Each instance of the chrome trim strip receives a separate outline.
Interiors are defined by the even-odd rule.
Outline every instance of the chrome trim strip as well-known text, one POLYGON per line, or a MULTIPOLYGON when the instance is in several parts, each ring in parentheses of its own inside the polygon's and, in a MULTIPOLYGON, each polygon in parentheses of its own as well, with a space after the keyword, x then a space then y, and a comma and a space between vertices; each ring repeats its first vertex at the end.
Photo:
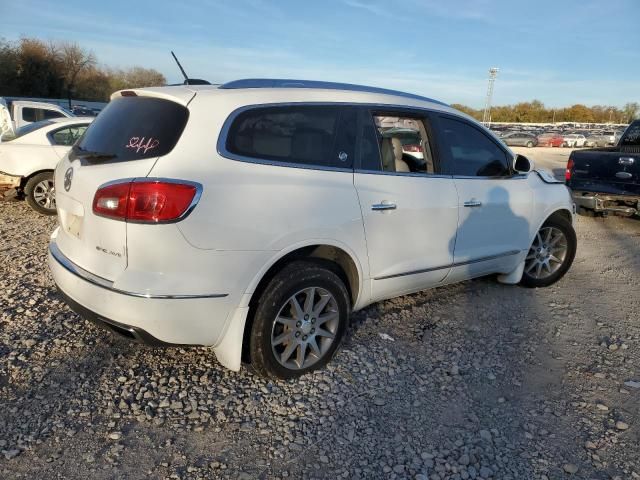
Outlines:
POLYGON ((419 178, 432 179, 440 178, 449 179, 454 178, 450 175, 440 174, 431 174, 424 172, 399 172, 383 171, 360 169, 356 169, 353 173, 360 174, 382 175, 393 176, 399 176, 419 178))
POLYGON ((146 294, 122 290, 114 287, 113 282, 98 276, 80 267, 67 258, 60 250, 55 242, 49 242, 49 251, 53 258, 64 268, 71 273, 84 280, 96 286, 116 293, 139 298, 158 299, 187 299, 210 298, 220 298, 227 297, 228 294, 185 295, 160 295, 146 294))
POLYGON ((452 268, 478 263, 495 259, 503 257, 508 256, 519 254, 522 250, 514 250, 508 252, 466 261, 454 263, 448 266, 436 267, 390 275, 379 277, 375 277, 374 280, 382 280, 399 277, 412 275, 431 272, 434 271, 452 268))

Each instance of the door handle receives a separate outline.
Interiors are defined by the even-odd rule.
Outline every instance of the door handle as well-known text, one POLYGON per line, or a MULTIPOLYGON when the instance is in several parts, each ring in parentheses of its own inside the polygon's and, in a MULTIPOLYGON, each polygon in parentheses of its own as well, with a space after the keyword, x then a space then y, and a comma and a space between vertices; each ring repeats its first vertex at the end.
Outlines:
POLYGON ((378 204, 371 205, 371 209, 374 211, 395 210, 398 206, 394 203, 389 202, 385 200, 378 204))
POLYGON ((464 202, 464 207, 478 207, 482 205, 482 202, 480 201, 475 200, 472 200, 464 202))
POLYGON ((619 160, 619 164, 624 165, 633 165, 634 161, 634 158, 632 157, 620 157, 619 160))

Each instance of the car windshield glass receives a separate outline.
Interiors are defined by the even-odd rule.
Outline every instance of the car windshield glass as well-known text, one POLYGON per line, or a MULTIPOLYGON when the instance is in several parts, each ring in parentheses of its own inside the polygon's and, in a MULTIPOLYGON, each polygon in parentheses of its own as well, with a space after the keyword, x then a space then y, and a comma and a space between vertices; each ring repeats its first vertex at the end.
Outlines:
POLYGON ((96 160, 117 159, 117 161, 129 161, 166 155, 173 149, 183 132, 189 115, 188 110, 180 104, 167 100, 151 97, 137 97, 119 97, 110 102, 86 131, 74 150, 75 155, 96 160))
POLYGON ((637 122, 630 125, 627 130, 622 137, 620 142, 621 146, 640 146, 640 122, 637 122))
POLYGON ((43 120, 43 121, 31 123, 18 129, 14 138, 14 139, 18 138, 54 123, 50 120, 43 120))

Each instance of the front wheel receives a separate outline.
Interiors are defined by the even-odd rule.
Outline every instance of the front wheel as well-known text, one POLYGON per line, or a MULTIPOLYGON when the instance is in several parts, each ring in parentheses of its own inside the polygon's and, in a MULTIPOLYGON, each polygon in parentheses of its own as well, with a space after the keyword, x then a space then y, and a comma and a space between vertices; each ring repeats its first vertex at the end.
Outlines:
POLYGON ((534 143, 530 141, 528 143, 527 141, 526 147, 531 148, 535 145, 532 144, 534 143))
POLYGON ((27 182, 24 189, 27 203, 34 210, 39 213, 46 215, 56 215, 56 210, 55 191, 53 177, 53 172, 44 172, 33 176, 27 182))
POLYGON ((328 363, 338 348, 347 327, 350 307, 349 297, 345 284, 329 264, 306 261, 297 261, 288 265, 271 280, 261 296, 256 307, 250 337, 250 354, 252 366, 258 374, 267 377, 287 379, 294 378, 321 367, 328 363))
POLYGON ((575 256, 577 245, 576 233, 571 223, 563 218, 555 217, 547 220, 537 233, 526 257, 524 270, 521 284, 526 287, 546 287, 556 282, 564 276, 571 266, 575 256))

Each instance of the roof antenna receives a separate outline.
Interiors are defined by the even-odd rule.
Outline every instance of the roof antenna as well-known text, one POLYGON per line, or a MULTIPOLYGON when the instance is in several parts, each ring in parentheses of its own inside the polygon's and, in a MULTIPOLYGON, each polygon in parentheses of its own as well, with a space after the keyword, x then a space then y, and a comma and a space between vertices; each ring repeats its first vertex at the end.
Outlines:
POLYGON ((184 81, 184 85, 210 85, 210 82, 200 79, 189 79, 185 71, 179 61, 177 57, 173 51, 171 51, 171 54, 176 62, 181 72, 185 79, 184 81))

